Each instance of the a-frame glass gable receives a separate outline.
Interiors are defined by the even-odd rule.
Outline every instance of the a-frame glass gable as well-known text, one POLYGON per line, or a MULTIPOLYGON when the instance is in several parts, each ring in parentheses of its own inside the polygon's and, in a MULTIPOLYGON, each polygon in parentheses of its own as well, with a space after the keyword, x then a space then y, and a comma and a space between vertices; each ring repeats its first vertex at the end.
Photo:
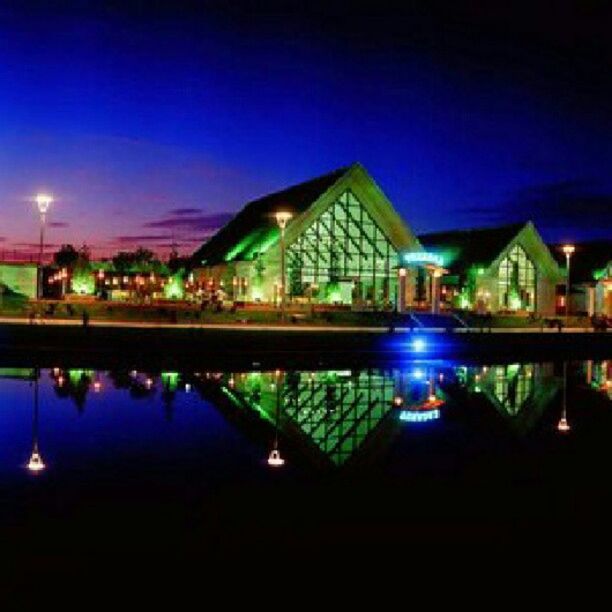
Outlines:
POLYGON ((355 303, 360 301, 380 304, 394 298, 394 282, 398 259, 397 251, 364 206, 348 189, 312 223, 297 239, 287 246, 288 293, 293 296, 307 295, 323 301, 342 303, 355 303))
POLYGON ((500 263, 498 281, 500 302, 500 306, 505 309, 534 311, 536 296, 536 267, 520 245, 515 245, 500 263))

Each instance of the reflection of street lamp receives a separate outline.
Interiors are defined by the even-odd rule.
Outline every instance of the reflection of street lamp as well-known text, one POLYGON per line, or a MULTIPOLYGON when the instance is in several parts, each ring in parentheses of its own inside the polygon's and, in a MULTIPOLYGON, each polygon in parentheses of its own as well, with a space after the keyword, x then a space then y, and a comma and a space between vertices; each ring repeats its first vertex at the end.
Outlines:
POLYGON ((562 251, 563 251, 566 257, 566 268, 567 272, 566 287, 565 313, 566 321, 568 320, 569 314, 570 285, 570 259, 575 250, 575 246, 568 244, 562 247, 562 251))
POLYGON ((285 276, 285 229, 288 222, 292 217, 292 213, 285 211, 278 211, 275 216, 281 232, 280 247, 281 245, 281 283, 280 287, 281 295, 281 320, 285 320, 285 300, 286 292, 285 287, 286 283, 285 276))
POLYGON ((38 407, 39 403, 38 382, 39 373, 37 369, 35 372, 34 393, 34 408, 32 426, 32 437, 33 439, 32 450, 29 461, 26 468, 33 473, 38 473, 46 468, 38 448, 38 407))
POLYGON ((568 362, 564 361, 563 366, 563 401, 561 417, 557 425, 557 430, 562 433, 568 433, 571 428, 567 420, 567 363, 568 362))
MULTIPOLYGON (((285 460, 281 457, 278 445, 278 437, 280 414, 280 405, 281 401, 280 399, 281 381, 277 379, 276 390, 276 405, 275 428, 275 435, 273 447, 268 457, 267 462, 270 467, 281 467, 285 464, 285 460)), ((278 369, 275 374, 276 378, 280 379, 281 373, 278 369)))
POLYGON ((43 291, 42 282, 42 264, 44 244, 44 229, 46 218, 46 214, 53 200, 52 196, 40 193, 36 195, 35 199, 40 216, 40 239, 39 248, 38 267, 37 292, 37 298, 41 300, 43 291))

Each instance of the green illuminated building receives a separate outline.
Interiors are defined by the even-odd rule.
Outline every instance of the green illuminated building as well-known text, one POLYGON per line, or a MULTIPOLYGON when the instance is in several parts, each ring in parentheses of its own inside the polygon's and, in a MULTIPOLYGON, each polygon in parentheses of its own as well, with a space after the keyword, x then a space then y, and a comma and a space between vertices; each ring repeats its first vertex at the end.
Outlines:
POLYGON ((37 285, 37 268, 36 264, 12 263, 0 263, 0 291, 9 292, 33 299, 36 297, 37 285))
POLYGON ((532 223, 520 224, 487 229, 445 232, 418 236, 419 240, 426 251, 438 254, 447 273, 441 280, 440 293, 441 302, 450 308, 454 307, 482 312, 519 312, 549 314, 555 314, 557 286, 565 283, 565 272, 558 264, 532 223))
POLYGON ((283 286, 291 303, 317 303, 377 306, 393 303, 397 297, 398 256, 401 251, 420 250, 420 245, 379 187, 360 164, 353 165, 261 198, 246 205, 239 214, 199 249, 193 257, 197 280, 210 288, 221 288, 230 299, 274 304, 278 304, 283 286), (280 211, 289 212, 292 216, 286 228, 285 239, 286 251, 285 280, 281 279, 281 249, 280 232, 275 215, 280 211))

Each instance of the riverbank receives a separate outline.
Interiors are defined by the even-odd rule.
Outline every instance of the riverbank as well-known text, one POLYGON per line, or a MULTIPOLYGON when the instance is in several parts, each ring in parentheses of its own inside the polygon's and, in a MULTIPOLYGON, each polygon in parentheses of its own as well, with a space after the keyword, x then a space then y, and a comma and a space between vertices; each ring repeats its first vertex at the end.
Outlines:
POLYGON ((110 364, 168 369, 195 365, 203 369, 269 367, 324 367, 332 363, 344 366, 386 362, 392 363, 410 359, 436 359, 457 358, 494 361, 554 359, 561 358, 612 358, 612 333, 587 331, 583 329, 558 331, 547 329, 543 331, 518 329, 474 330, 413 330, 398 327, 392 332, 382 328, 283 325, 269 326, 246 325, 166 324, 106 322, 91 322, 86 328, 74 321, 55 320, 39 324, 2 320, 0 324, 0 364, 8 366, 36 364, 42 366, 66 365, 100 367, 110 364))
MULTIPOLYGON (((279 309, 264 305, 250 304, 233 307, 202 307, 198 305, 184 302, 147 304, 95 301, 9 301, 5 299, 0 310, 0 321, 29 321, 32 317, 36 322, 65 324, 69 321, 79 325, 85 315, 89 321, 107 324, 140 324, 158 327, 168 325, 234 326, 239 325, 275 327, 284 324, 279 309)), ((401 328, 431 327, 431 315, 425 311, 415 311, 411 313, 396 313, 389 311, 355 311, 342 307, 315 305, 297 307, 293 304, 286 313, 285 322, 296 327, 306 327, 310 329, 336 327, 359 328, 381 328, 386 330, 390 325, 401 328)), ((524 314, 493 314, 487 317, 462 310, 454 315, 440 316, 437 324, 455 327, 480 328, 536 330, 557 329, 558 324, 574 329, 593 329, 589 317, 577 316, 566 317, 554 316, 531 317, 524 314)))

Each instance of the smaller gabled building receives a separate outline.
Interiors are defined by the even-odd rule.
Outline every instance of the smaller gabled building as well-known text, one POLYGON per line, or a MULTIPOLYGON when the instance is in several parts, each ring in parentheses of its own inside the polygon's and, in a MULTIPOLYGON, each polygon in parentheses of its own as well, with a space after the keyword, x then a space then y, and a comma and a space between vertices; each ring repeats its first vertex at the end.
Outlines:
POLYGON ((565 283, 565 275, 532 223, 527 223, 491 228, 445 232, 421 235, 419 240, 426 251, 439 255, 448 274, 442 278, 440 296, 443 304, 463 309, 481 312, 515 312, 555 314, 557 284, 565 283))

